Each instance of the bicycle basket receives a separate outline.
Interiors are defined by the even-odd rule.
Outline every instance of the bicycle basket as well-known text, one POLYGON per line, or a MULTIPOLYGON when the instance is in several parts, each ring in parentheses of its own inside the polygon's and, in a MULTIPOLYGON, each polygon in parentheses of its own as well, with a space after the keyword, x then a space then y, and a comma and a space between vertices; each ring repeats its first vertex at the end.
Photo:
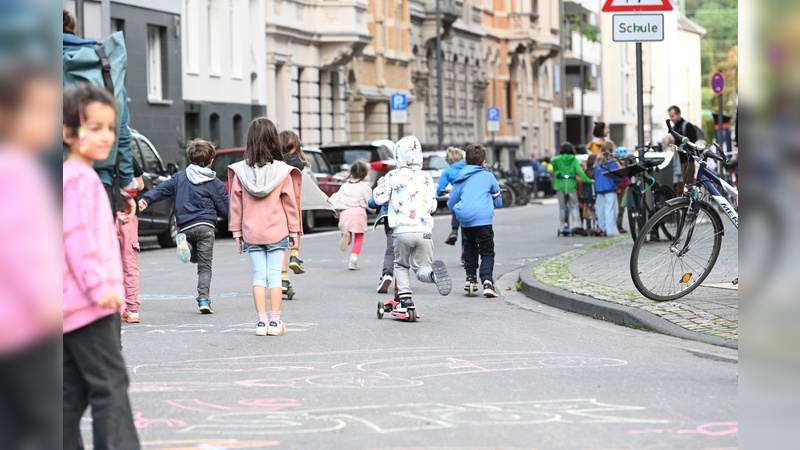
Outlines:
POLYGON ((615 179, 620 179, 635 176, 647 170, 645 166, 637 163, 636 160, 629 158, 622 158, 618 159, 613 159, 603 164, 602 167, 607 170, 605 175, 615 179), (609 168, 615 163, 619 166, 613 170, 609 168))

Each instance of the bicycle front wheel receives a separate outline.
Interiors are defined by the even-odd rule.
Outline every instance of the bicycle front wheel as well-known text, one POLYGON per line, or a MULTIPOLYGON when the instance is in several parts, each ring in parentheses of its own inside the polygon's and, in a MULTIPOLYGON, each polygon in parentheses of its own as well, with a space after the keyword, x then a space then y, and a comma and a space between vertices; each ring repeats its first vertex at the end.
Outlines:
POLYGON ((630 269, 633 282, 640 293, 651 300, 660 301, 674 300, 689 294, 703 282, 712 270, 720 251, 724 228, 719 215, 710 204, 702 201, 696 214, 691 213, 688 199, 684 202, 662 208, 642 228, 634 244, 630 262, 630 269), (658 238, 654 230, 667 230, 658 238))

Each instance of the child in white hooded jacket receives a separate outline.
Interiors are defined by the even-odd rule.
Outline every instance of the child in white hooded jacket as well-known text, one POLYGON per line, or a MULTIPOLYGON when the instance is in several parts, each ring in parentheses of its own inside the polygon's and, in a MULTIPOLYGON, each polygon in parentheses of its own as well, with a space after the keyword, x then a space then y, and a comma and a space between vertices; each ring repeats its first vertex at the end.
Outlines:
POLYGON ((436 187, 430 175, 421 169, 423 160, 421 146, 416 136, 407 136, 398 141, 394 148, 395 157, 397 168, 378 181, 378 186, 372 191, 376 205, 389 204, 388 218, 389 226, 393 229, 395 262, 394 269, 400 303, 395 308, 395 312, 404 312, 410 309, 415 309, 410 284, 410 270, 414 271, 418 280, 427 283, 436 283, 440 295, 448 295, 451 288, 451 281, 444 263, 439 260, 433 261, 433 249, 432 232, 434 224, 432 214, 436 209, 436 187))

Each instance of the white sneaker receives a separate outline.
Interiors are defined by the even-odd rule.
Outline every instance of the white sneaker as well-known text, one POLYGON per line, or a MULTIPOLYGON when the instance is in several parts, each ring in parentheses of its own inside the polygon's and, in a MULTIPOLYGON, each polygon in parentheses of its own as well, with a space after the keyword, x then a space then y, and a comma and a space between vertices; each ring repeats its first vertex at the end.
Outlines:
POLYGON ((267 334, 267 326, 264 322, 260 321, 257 323, 256 330, 256 335, 259 336, 266 336, 267 334))
POLYGON ((191 257, 191 245, 188 241, 186 235, 183 233, 178 233, 175 238, 176 244, 176 252, 178 257, 182 262, 186 263, 190 261, 191 257))
POLYGON ((286 328, 284 322, 280 321, 276 322, 271 320, 267 329, 267 336, 278 336, 286 334, 286 328))
POLYGON ((346 233, 342 235, 340 242, 339 247, 342 252, 346 251, 349 245, 349 233, 346 233))
POLYGON ((483 294, 485 297, 494 298, 498 297, 499 295, 496 291, 494 286, 492 282, 487 280, 488 281, 484 281, 483 286, 483 294))
POLYGON ((393 277, 392 276, 387 274, 382 277, 378 285, 377 292, 380 293, 387 293, 393 281, 393 277))

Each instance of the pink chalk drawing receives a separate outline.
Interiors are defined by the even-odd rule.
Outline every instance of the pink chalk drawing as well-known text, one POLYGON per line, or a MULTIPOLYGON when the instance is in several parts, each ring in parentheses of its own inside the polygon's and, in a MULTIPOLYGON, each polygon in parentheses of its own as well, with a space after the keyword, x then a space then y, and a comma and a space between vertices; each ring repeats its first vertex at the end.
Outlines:
POLYGON ((163 424, 170 428, 183 428, 188 427, 186 423, 180 420, 176 419, 161 418, 149 419, 143 417, 143 413, 137 411, 134 415, 134 422, 135 428, 140 429, 144 429, 151 425, 159 424, 163 424))
POLYGON ((288 408, 303 406, 297 400, 288 398, 263 398, 261 399, 256 399, 240 400, 238 403, 242 405, 254 407, 265 410, 274 411, 279 411, 288 408))
POLYGON ((733 421, 731 422, 713 422, 700 425, 694 429, 654 429, 634 430, 627 433, 633 435, 640 434, 696 434, 715 437, 724 436, 738 435, 738 422, 733 421))
POLYGON ((298 400, 289 398, 259 398, 255 399, 247 399, 239 400, 236 405, 228 406, 201 401, 200 399, 186 399, 166 400, 165 402, 170 405, 182 409, 191 411, 210 412, 233 411, 244 412, 257 410, 262 411, 279 411, 287 408, 298 407, 302 405, 298 400))

